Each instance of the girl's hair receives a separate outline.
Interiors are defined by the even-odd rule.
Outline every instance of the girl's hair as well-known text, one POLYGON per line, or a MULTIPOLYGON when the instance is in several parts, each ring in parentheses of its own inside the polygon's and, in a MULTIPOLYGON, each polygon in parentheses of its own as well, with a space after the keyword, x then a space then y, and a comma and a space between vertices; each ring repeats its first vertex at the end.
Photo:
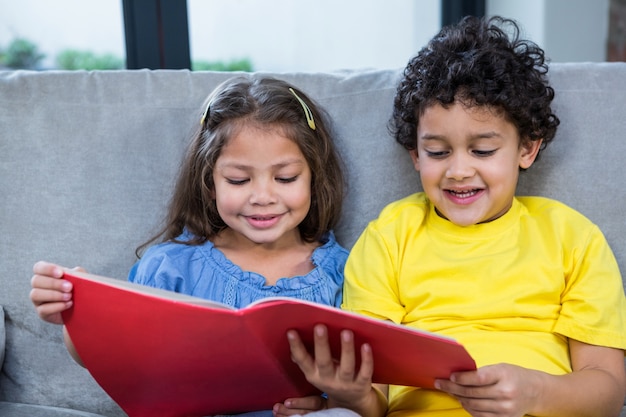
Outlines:
POLYGON ((199 245, 214 237, 227 227, 219 215, 215 204, 213 171, 222 150, 229 140, 244 126, 255 125, 262 128, 279 129, 281 133, 296 143, 303 154, 311 171, 311 204, 308 214, 298 227, 303 240, 309 242, 318 241, 335 226, 339 219, 344 192, 344 178, 341 161, 334 144, 328 124, 329 119, 326 113, 304 93, 284 81, 268 77, 258 78, 239 76, 225 81, 212 92, 205 103, 199 129, 192 139, 185 155, 163 227, 158 234, 137 249, 138 256, 150 243, 160 240, 199 245), (175 239, 185 231, 191 232, 191 239, 180 242, 175 239))
POLYGON ((406 150, 414 150, 417 145, 417 129, 419 118, 427 108, 434 104, 439 104, 445 107, 457 101, 470 106, 488 106, 499 112, 515 125, 523 141, 543 140, 541 150, 554 138, 559 120, 550 108, 555 92, 548 84, 547 75, 548 68, 543 50, 533 42, 520 39, 520 29, 514 21, 495 16, 490 18, 465 17, 458 25, 444 27, 408 64, 397 90, 390 127, 393 136, 406 150), (506 30, 510 28, 510 39, 506 30))

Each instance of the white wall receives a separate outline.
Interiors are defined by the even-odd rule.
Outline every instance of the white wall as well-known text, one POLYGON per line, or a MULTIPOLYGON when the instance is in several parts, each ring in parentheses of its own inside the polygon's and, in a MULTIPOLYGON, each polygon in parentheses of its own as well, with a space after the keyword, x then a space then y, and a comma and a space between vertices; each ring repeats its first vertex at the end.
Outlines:
POLYGON ((529 38, 544 48, 548 57, 554 62, 605 61, 608 36, 609 8, 609 0, 527 0, 523 1, 515 0, 487 0, 487 14, 500 14, 507 17, 513 17, 521 23, 529 38))
POLYGON ((206 60, 231 59, 250 57, 256 69, 271 71, 315 71, 370 67, 403 67, 407 61, 439 28, 440 18, 439 0, 396 0, 392 1, 370 0, 316 0, 312 1, 290 0, 261 1, 257 0, 188 0, 192 57, 206 60))
MULTIPOLYGON (((192 59, 205 61, 250 58, 258 71, 322 71, 349 68, 400 68, 438 31, 440 23, 440 1, 434 0, 188 0, 192 59)), ((0 0, 0 48, 6 48, 15 37, 24 37, 35 43, 48 57, 45 64, 51 67, 55 54, 64 49, 89 50, 98 54, 109 53, 124 57, 125 51, 121 0, 0 0)), ((608 34, 609 0, 487 0, 487 13, 504 15, 518 20, 530 38, 546 49, 547 54, 554 62, 573 61, 604 61, 608 34)))

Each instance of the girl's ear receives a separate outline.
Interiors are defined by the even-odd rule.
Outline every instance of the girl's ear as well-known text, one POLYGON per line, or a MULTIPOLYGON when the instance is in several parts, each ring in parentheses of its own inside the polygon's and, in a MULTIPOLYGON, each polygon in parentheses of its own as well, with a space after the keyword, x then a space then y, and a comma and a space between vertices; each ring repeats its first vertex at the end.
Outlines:
POLYGON ((536 158, 539 152, 542 143, 542 139, 537 140, 527 141, 521 146, 520 152, 519 163, 519 167, 523 169, 527 169, 532 165, 536 158))
POLYGON ((419 172, 420 169, 419 162, 418 152, 417 149, 413 149, 408 151, 409 154, 413 163, 415 170, 419 172))

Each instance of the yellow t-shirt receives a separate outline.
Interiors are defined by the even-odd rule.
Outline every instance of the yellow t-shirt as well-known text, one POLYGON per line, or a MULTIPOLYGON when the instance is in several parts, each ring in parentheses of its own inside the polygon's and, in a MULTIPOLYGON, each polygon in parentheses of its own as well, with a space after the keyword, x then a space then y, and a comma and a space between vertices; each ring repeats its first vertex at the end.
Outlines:
MULTIPOLYGON (((626 349, 626 305, 620 272, 615 258, 599 228, 579 213, 559 202, 541 197, 518 197, 505 215, 492 222, 464 227, 458 226, 438 216, 424 193, 418 193, 388 205, 376 220, 370 223, 353 248, 346 264, 343 309, 450 336, 463 344, 479 366, 504 362, 556 374, 571 372, 568 347, 568 338, 591 344, 626 349)), ((431 390, 391 386, 388 416, 468 416, 457 401, 443 393, 431 390)))

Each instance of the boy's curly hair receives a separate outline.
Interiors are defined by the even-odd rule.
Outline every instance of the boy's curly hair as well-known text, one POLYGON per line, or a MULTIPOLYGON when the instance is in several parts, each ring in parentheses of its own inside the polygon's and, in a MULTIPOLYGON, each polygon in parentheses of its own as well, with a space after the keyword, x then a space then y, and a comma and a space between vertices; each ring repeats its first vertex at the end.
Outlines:
POLYGON ((486 18, 467 16, 457 25, 444 27, 408 64, 396 93, 390 127, 392 135, 407 151, 416 149, 419 118, 429 106, 439 103, 446 108, 456 100, 466 105, 489 106, 500 112, 516 126, 523 141, 543 140, 541 151, 554 138, 559 120, 550 107, 555 94, 547 79, 548 68, 543 50, 531 41, 520 39, 520 30, 515 21, 497 16, 486 18))

